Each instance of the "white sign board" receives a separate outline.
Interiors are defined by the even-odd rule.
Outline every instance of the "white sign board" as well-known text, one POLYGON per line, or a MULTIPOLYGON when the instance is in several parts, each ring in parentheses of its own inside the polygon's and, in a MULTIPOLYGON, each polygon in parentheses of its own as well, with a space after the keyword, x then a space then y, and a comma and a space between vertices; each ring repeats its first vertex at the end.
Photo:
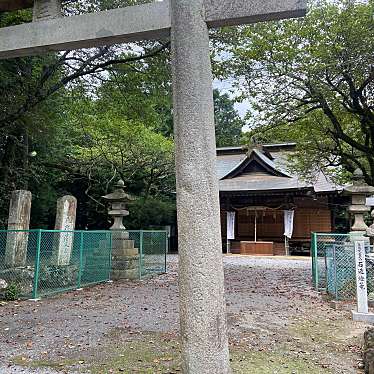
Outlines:
POLYGON ((355 251, 356 273, 356 277, 357 299, 357 313, 363 313, 368 314, 368 305, 367 288, 366 265, 365 241, 355 241, 355 251))

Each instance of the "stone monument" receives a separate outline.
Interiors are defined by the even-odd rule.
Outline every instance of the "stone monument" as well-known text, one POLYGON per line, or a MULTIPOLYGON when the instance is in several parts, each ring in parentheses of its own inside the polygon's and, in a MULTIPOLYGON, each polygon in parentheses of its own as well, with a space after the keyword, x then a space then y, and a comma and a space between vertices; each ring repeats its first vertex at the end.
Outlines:
POLYGON ((10 202, 8 224, 8 230, 17 230, 15 231, 9 231, 7 235, 5 254, 5 266, 10 268, 15 267, 22 267, 26 266, 27 251, 29 231, 31 204, 32 195, 31 192, 23 190, 17 190, 12 192, 10 202))
POLYGON ((139 256, 138 249, 134 247, 134 240, 129 240, 129 234, 123 224, 123 217, 130 215, 125 205, 129 202, 135 199, 124 191, 124 181, 118 180, 115 191, 103 197, 103 198, 110 203, 109 216, 114 220, 110 230, 112 230, 112 280, 127 279, 135 279, 139 278, 139 256))
POLYGON ((73 196, 66 195, 57 200, 57 205, 55 225, 55 230, 67 231, 65 232, 60 232, 56 233, 56 241, 54 245, 53 263, 58 266, 69 265, 70 261, 73 244, 75 224, 76 220, 77 199, 73 196))

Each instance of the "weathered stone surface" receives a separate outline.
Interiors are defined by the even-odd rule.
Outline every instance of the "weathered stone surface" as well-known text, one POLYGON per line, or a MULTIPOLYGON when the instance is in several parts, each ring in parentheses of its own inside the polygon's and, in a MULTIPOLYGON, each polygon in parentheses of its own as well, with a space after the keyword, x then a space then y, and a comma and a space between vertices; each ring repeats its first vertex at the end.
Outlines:
POLYGON ((112 268, 117 270, 121 270, 138 269, 139 256, 124 256, 122 257, 117 259, 113 259, 112 264, 112 268))
MULTIPOLYGON (((155 40, 169 37, 171 24, 170 13, 170 0, 162 1, 77 16, 65 17, 43 21, 43 30, 39 27, 38 22, 9 27, 0 29, 0 58, 18 57, 46 52, 91 47, 144 40, 155 40)), ((201 10, 206 17, 209 27, 217 27, 225 25, 233 25, 302 16, 306 10, 306 0, 284 0, 280 1, 272 0, 232 0, 228 1, 216 0, 205 0, 205 10, 201 10)))
POLYGON ((120 258, 126 256, 137 256, 138 254, 138 248, 131 247, 133 248, 128 247, 130 248, 113 248, 112 254, 114 257, 118 257, 120 258))
POLYGON ((0 58, 9 58, 62 50, 86 48, 112 44, 129 42, 147 39, 152 40, 168 37, 170 25, 169 2, 163 1, 116 9, 77 16, 65 17, 40 22, 36 22, 3 28, 0 29, 0 58))
POLYGON ((58 199, 57 204, 55 227, 55 230, 61 230, 66 232, 55 233, 56 237, 55 239, 56 241, 54 245, 53 263, 57 265, 68 265, 70 261, 73 244, 74 236, 74 232, 76 219, 77 199, 73 196, 68 195, 58 199))
POLYGON ((206 20, 209 27, 218 27, 222 26, 246 24, 271 20, 277 20, 285 18, 301 17, 305 15, 307 6, 307 0, 284 0, 280 1, 272 0, 232 0, 228 1, 216 0, 205 0, 206 20))
POLYGON ((16 231, 7 232, 7 238, 5 254, 5 265, 8 267, 26 266, 26 262, 28 239, 29 233, 25 230, 29 230, 31 203, 32 196, 31 192, 23 190, 17 190, 12 192, 9 209, 8 230, 22 230, 18 232, 16 231))
POLYGON ((371 217, 373 218, 373 222, 372 225, 367 228, 366 232, 369 237, 373 239, 374 239, 374 208, 371 212, 371 217))
POLYGON ((61 17, 62 16, 61 9, 61 0, 34 0, 33 21, 35 22, 37 21, 48 20, 61 17))
POLYGON ((215 165, 215 134, 211 68, 208 30, 204 18, 203 0, 188 1, 176 0, 172 2, 172 58, 175 138, 176 144, 177 205, 179 246, 179 267, 180 313, 183 366, 183 372, 193 374, 223 374, 230 373, 223 277, 219 207, 218 181, 215 165), (206 250, 201 249, 202 242, 206 250))
POLYGON ((374 374, 374 328, 370 328, 365 332, 364 337, 364 353, 363 351, 364 356, 365 372, 367 374, 374 374))
POLYGON ((111 279, 114 280, 121 280, 125 279, 132 280, 139 279, 139 273, 137 269, 130 269, 126 270, 122 269, 123 270, 114 269, 113 271, 112 269, 111 279))

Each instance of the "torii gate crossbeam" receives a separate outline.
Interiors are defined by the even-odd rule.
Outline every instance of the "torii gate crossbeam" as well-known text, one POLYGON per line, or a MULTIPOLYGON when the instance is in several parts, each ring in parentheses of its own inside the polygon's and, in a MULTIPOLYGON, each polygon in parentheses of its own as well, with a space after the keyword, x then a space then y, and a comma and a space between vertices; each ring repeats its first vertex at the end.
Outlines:
MULTIPOLYGON (((171 25, 170 5, 169 1, 151 3, 70 17, 61 17, 44 21, 13 26, 0 29, 0 59, 32 55, 54 51, 94 47, 119 43, 124 43, 145 40, 155 40, 169 37, 171 25)), ((243 24, 302 16, 305 10, 304 1, 292 0, 273 1, 269 0, 237 0, 233 1, 211 0, 205 0, 205 17, 208 27, 216 27, 243 24)))
MULTIPOLYGON (((5 58, 58 50, 87 47, 171 36, 172 46, 173 96, 174 104, 174 121, 176 152, 177 200, 179 247, 180 330, 182 345, 183 371, 190 374, 229 374, 230 370, 224 293, 218 181, 215 166, 215 129, 208 27, 216 27, 302 16, 306 10, 306 0, 170 0, 74 17, 50 19, 29 24, 0 29, 0 58, 5 58)), ((34 0, 50 4, 59 0, 34 0)), ((11 0, 0 0, 4 3, 11 0)))

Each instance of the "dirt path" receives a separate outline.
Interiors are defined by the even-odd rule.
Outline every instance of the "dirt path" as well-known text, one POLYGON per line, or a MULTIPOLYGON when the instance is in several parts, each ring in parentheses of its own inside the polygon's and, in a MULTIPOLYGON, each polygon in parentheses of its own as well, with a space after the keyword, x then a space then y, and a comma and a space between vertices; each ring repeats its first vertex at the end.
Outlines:
MULTIPOLYGON (((178 337, 177 257, 169 258, 169 274, 143 281, 107 284, 42 300, 38 302, 25 301, 0 305, 0 373, 92 373, 180 373, 180 359, 178 337)), ((361 338, 366 325, 351 322, 349 312, 332 310, 310 287, 310 260, 293 260, 277 258, 224 257, 225 269, 231 356, 233 373, 274 374, 360 373, 356 366, 360 360, 361 338)))

